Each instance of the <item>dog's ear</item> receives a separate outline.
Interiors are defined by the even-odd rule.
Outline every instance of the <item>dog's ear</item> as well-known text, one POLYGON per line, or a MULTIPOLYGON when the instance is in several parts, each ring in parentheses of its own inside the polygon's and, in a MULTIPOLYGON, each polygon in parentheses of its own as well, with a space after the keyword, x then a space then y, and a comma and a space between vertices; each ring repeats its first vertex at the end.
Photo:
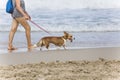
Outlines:
POLYGON ((64 38, 67 39, 68 38, 68 34, 65 30, 64 32, 64 38))
POLYGON ((65 30, 64 33, 64 34, 68 34, 65 30))

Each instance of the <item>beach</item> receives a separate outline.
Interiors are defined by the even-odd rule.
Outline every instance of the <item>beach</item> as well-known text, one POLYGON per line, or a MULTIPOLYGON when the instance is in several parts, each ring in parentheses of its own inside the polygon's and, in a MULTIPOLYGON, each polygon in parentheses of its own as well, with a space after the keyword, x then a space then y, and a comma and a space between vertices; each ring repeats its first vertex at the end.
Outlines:
POLYGON ((50 32, 50 34, 46 33, 28 21, 31 27, 31 36, 32 44, 36 44, 42 37, 47 36, 63 36, 63 31, 67 31, 68 33, 72 34, 75 39, 72 43, 68 40, 66 43, 66 49, 68 50, 64 50, 62 46, 58 49, 55 45, 51 44, 50 43, 50 48, 48 51, 44 46, 41 52, 40 48, 36 48, 29 51, 27 49, 27 43, 24 28, 20 25, 14 37, 13 44, 18 49, 13 51, 9 51, 7 50, 10 27, 12 19, 11 16, 6 13, 5 13, 4 9, 0 9, 0 17, 3 19, 0 19, 0 74, 0 80, 120 80, 120 26, 120 9, 116 9, 112 8, 108 9, 92 9, 86 8, 78 9, 80 8, 74 9, 66 9, 68 8, 61 10, 52 10, 36 7, 36 8, 32 10, 28 10, 31 16, 33 21, 41 27, 50 32))
MULTIPOLYGON (((75 39, 72 43, 69 41, 67 41, 66 46, 67 50, 65 50, 61 47, 59 48, 52 44, 50 44, 50 48, 48 51, 47 49, 43 47, 42 51, 40 51, 40 48, 36 48, 30 51, 27 50, 27 46, 25 34, 24 32, 20 32, 18 31, 15 36, 13 45, 18 48, 17 50, 13 51, 8 51, 7 49, 9 32, 3 32, 5 31, 1 32, 0 33, 0 80, 118 80, 120 79, 119 75, 120 71, 119 67, 120 65, 120 32, 118 31, 114 32, 71 32, 67 31, 71 34, 72 34, 75 39)), ((31 32, 32 40, 33 44, 36 44, 42 37, 47 36, 62 36, 64 32, 51 32, 52 34, 50 35, 44 32, 31 32)))
MULTIPOLYGON (((40 51, 40 48, 36 48, 30 51, 27 50, 26 43, 25 33, 23 32, 17 32, 15 36, 14 42, 14 46, 18 48, 17 50, 13 51, 9 51, 7 50, 8 40, 8 32, 0 32, 0 45, 0 80, 118 80, 120 79, 119 75, 120 71, 119 67, 120 65, 120 41, 119 36, 120 38, 120 32, 70 32, 68 33, 72 34, 75 38, 72 43, 68 40, 66 46, 67 50, 64 50, 62 47, 58 49, 57 47, 51 44, 49 50, 47 50, 44 46, 42 51, 40 51)), ((43 32, 32 32, 32 40, 34 44, 38 42, 41 37, 46 36, 51 36, 43 32)), ((52 35, 57 36, 62 36, 64 32, 52 32, 52 35)))
POLYGON ((30 52, 14 52, 0 55, 0 80, 119 80, 120 78, 120 67, 119 69, 120 63, 120 48, 118 47, 113 47, 109 48, 93 48, 83 49, 69 50, 71 49, 65 50, 59 50, 43 51, 33 50, 30 52))

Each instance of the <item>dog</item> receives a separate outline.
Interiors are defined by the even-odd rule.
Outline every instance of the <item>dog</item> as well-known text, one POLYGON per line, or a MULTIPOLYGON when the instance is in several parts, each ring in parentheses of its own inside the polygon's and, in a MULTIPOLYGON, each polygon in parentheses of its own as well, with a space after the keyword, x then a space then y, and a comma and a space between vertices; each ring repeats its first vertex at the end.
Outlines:
POLYGON ((69 40, 72 42, 73 40, 73 36, 70 34, 64 31, 64 35, 59 37, 60 36, 53 36, 43 37, 38 43, 33 46, 36 47, 42 47, 40 49, 41 51, 43 46, 45 46, 48 50, 50 43, 51 43, 55 45, 61 47, 62 45, 65 50, 66 48, 65 49, 66 43, 66 41, 69 40))

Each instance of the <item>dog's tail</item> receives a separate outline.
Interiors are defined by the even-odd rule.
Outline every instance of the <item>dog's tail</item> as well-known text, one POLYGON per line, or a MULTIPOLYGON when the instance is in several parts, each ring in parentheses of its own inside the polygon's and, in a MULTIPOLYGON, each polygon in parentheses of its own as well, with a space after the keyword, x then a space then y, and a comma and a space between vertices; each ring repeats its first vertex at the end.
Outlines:
POLYGON ((42 38, 39 43, 39 47, 40 45, 42 47, 45 43, 45 42, 42 38))
POLYGON ((45 45, 45 41, 41 39, 37 44, 34 44, 34 47, 41 47, 45 45))
POLYGON ((33 47, 36 48, 37 48, 37 44, 34 44, 33 47))

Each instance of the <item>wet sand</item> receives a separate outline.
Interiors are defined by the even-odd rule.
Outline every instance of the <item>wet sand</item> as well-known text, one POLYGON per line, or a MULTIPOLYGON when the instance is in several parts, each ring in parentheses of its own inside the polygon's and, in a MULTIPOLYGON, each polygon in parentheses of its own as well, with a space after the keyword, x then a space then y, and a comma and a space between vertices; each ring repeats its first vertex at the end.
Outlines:
POLYGON ((90 49, 85 49, 67 50, 60 50, 46 51, 42 51, 34 50, 30 52, 18 52, 3 54, 0 55, 0 80, 120 80, 120 48, 88 48, 90 49))
POLYGON ((4 54, 0 54, 0 65, 12 65, 21 64, 34 63, 38 63, 42 61, 43 62, 47 62, 62 61, 72 61, 87 60, 89 61, 94 60, 98 60, 100 58, 104 58, 110 60, 120 60, 120 48, 118 47, 109 47, 105 48, 93 48, 79 49, 75 49, 59 50, 48 50, 42 51, 35 49, 34 49, 31 51, 30 52, 26 51, 19 52, 13 51, 15 52, 9 52, 4 54))

